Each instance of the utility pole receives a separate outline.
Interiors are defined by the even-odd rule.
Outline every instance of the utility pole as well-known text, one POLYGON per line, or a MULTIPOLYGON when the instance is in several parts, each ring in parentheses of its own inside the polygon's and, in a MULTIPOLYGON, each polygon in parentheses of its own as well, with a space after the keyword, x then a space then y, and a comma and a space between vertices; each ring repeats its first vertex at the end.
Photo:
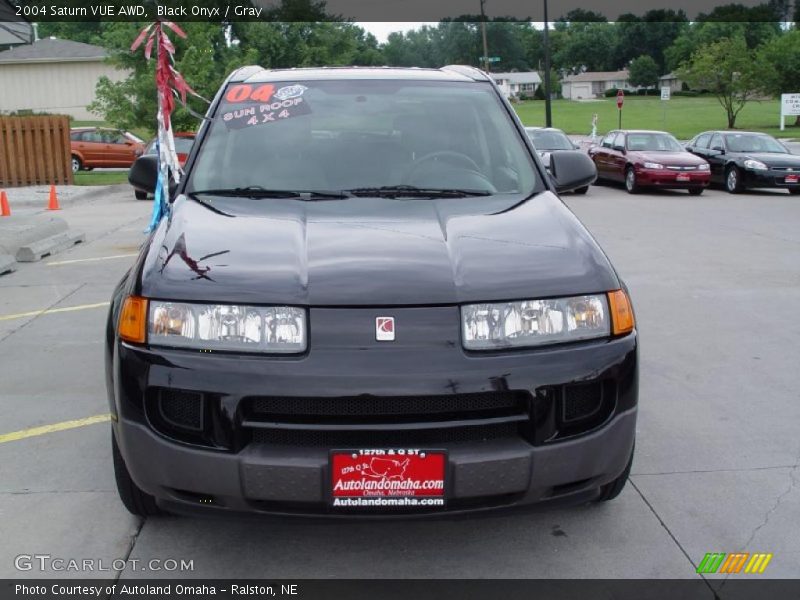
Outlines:
POLYGON ((551 97, 550 64, 550 58, 548 12, 548 0, 544 0, 544 33, 543 37, 544 51, 544 77, 545 99, 545 107, 546 127, 552 127, 551 97))
POLYGON ((486 18, 484 10, 484 5, 487 0, 480 0, 481 16, 481 21, 482 37, 483 47, 484 69, 487 72, 489 72, 489 60, 488 47, 486 27, 486 18))

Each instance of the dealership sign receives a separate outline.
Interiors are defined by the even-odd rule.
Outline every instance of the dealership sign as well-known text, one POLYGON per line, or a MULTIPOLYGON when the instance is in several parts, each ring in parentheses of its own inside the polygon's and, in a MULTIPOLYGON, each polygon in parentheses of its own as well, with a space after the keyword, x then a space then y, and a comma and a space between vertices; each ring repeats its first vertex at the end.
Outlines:
POLYGON ((800 115, 800 93, 781 94, 781 110, 780 129, 784 130, 785 126, 784 119, 788 116, 796 116, 800 115))

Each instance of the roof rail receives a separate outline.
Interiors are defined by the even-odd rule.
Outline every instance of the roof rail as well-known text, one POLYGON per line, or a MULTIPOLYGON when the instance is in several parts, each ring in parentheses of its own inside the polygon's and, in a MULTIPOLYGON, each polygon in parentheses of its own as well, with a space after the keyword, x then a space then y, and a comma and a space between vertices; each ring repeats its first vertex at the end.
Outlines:
POLYGON ((449 65, 441 67, 441 71, 450 71, 471 78, 476 81, 480 80, 484 81, 489 79, 488 75, 483 71, 477 68, 465 65, 449 65))
POLYGON ((244 66, 237 69, 230 74, 227 81, 243 81, 255 74, 265 70, 263 67, 256 65, 247 65, 249 66, 244 66))

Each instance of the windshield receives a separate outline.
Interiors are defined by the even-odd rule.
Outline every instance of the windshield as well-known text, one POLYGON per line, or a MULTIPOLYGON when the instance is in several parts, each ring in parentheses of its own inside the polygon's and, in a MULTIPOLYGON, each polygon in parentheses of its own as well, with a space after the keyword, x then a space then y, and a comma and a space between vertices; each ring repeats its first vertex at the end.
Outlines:
MULTIPOLYGON (((188 154, 191 150, 194 140, 194 138, 174 136, 176 154, 188 154)), ((145 152, 147 154, 156 154, 156 140, 154 139, 149 144, 145 152)))
POLYGON ((627 149, 634 151, 655 151, 678 152, 683 152, 684 148, 680 144, 673 136, 663 133, 629 133, 627 136, 627 149))
POLYGON ((527 130, 528 135, 537 151, 574 150, 573 144, 565 134, 559 131, 530 129, 527 130))
POLYGON ((735 152, 750 152, 773 153, 788 153, 787 149, 774 139, 766 135, 733 134, 725 136, 727 145, 730 151, 735 152))
POLYGON ((381 80, 317 80, 262 84, 234 84, 228 87, 203 143, 186 189, 188 193, 206 190, 253 188, 290 191, 351 190, 404 186, 434 190, 453 189, 512 194, 532 192, 537 181, 533 163, 510 118, 490 86, 476 83, 381 80))

